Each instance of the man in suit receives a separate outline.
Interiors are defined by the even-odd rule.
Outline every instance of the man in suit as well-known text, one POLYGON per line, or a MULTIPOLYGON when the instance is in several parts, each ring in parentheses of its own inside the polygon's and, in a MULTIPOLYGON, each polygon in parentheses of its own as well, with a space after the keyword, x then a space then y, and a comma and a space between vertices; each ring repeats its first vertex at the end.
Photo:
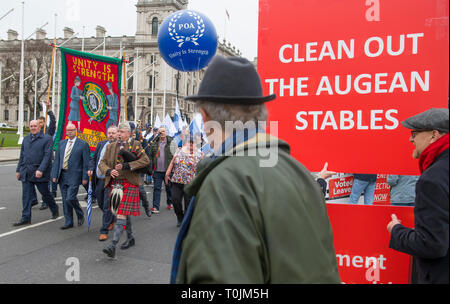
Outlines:
POLYGON ((88 175, 96 177, 96 185, 95 189, 98 205, 103 212, 102 225, 100 229, 99 241, 104 241, 108 239, 108 232, 112 229, 112 225, 115 221, 115 217, 112 213, 110 209, 109 192, 109 187, 105 188, 105 176, 98 168, 99 165, 108 145, 116 142, 118 135, 118 128, 115 126, 110 126, 107 131, 107 140, 99 142, 93 155, 90 159, 88 175))
POLYGON ((84 141, 77 138, 77 129, 74 124, 69 123, 66 128, 67 139, 60 142, 57 151, 51 174, 53 182, 58 182, 61 190, 65 220, 65 224, 60 229, 67 229, 73 227, 73 210, 74 208, 78 219, 78 227, 84 223, 84 215, 77 198, 77 195, 80 184, 86 185, 88 181, 88 169, 90 153, 89 145, 84 141))
MULTIPOLYGON (((49 124, 47 128, 46 129, 45 134, 49 135, 52 139, 56 131, 56 120, 55 116, 51 110, 48 111, 49 124)), ((44 116, 40 116, 37 120, 38 120, 40 127, 40 133, 44 133, 45 118, 44 116)), ((53 197, 56 197, 57 187, 56 183, 55 185, 50 179, 49 187, 53 197)), ((33 188, 31 193, 32 199, 32 206, 39 204, 36 196, 36 193, 33 188)), ((41 206, 38 210, 44 210, 48 208, 48 206, 43 200, 41 206)), ((50 106, 50 102, 48 100, 46 103, 47 108, 51 107, 50 106)), ((53 151, 52 153, 52 161, 53 159, 53 151)))
POLYGON ((391 234, 389 248, 411 255, 413 260, 412 282, 420 284, 449 284, 449 278, 449 108, 432 108, 431 109, 408 118, 400 123, 406 128, 411 129, 411 135, 409 140, 414 146, 412 157, 419 160, 419 167, 421 175, 415 186, 414 219, 414 228, 405 227, 401 224, 401 220, 397 218, 395 214, 391 214, 391 220, 388 224, 387 231, 391 234))
POLYGON ((49 206, 52 214, 52 219, 56 219, 59 215, 59 211, 54 199, 49 190, 48 184, 50 177, 53 141, 51 137, 40 132, 40 126, 38 120, 32 120, 29 125, 30 129, 30 134, 24 138, 21 148, 20 157, 16 170, 16 178, 22 182, 22 200, 23 206, 22 217, 20 221, 14 224, 14 226, 19 226, 31 223, 32 193, 36 196, 34 187, 36 186, 41 194, 45 203, 49 206))

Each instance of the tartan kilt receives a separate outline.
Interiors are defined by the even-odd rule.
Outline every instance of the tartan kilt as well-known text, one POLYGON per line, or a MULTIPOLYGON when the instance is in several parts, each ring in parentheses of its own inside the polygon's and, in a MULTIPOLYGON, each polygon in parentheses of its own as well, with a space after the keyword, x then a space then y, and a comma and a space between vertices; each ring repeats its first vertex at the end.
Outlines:
POLYGON ((126 179, 119 180, 112 180, 111 187, 118 183, 122 185, 124 194, 118 208, 117 214, 126 216, 130 215, 135 216, 140 216, 140 206, 139 187, 129 183, 126 179))

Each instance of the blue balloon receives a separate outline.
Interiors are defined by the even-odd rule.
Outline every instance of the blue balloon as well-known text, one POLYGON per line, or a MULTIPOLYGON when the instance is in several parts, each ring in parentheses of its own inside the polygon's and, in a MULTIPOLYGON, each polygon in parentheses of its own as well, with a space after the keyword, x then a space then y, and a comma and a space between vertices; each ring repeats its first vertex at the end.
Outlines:
POLYGON ((192 10, 182 10, 173 13, 166 18, 161 25, 158 34, 158 44, 160 52, 167 64, 177 70, 186 72, 199 70, 207 66, 217 51, 218 40, 216 31, 214 26, 210 19, 203 14, 192 10))

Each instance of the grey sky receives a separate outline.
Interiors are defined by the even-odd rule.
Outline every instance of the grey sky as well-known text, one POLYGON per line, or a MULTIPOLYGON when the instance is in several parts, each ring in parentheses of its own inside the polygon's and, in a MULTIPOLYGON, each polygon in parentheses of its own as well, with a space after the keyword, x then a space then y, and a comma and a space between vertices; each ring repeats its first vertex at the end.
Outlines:
MULTIPOLYGON (((77 37, 82 37, 83 26, 85 26, 85 37, 95 36, 95 26, 100 25, 106 28, 108 36, 134 36, 136 31, 136 0, 25 0, 25 37, 29 36, 37 28, 48 22, 50 23, 44 27, 47 33, 47 37, 54 37, 55 29, 55 13, 57 14, 56 25, 58 38, 63 36, 63 28, 67 26, 79 33, 77 37)), ((221 42, 225 34, 227 41, 239 49, 245 57, 252 60, 257 54, 258 0, 189 0, 189 8, 203 13, 209 17, 214 24, 221 42), (231 20, 226 19, 225 9, 227 9, 231 20)), ((21 39, 21 22, 22 0, 13 0, 8 1, 2 0, 0 6, 0 16, 2 16, 13 7, 13 12, 0 21, 0 39, 7 39, 7 29, 13 29, 19 32, 19 39, 21 39)))

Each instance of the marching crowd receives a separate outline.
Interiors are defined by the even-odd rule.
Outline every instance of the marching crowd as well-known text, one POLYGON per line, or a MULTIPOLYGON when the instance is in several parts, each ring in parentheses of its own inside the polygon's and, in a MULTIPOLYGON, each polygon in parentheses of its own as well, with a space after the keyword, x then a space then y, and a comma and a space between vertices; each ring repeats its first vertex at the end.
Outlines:
POLYGON ((42 130, 44 119, 30 121, 30 134, 24 138, 16 175, 18 180, 22 181, 22 200, 23 204, 22 217, 14 226, 31 225, 31 207, 38 204, 35 190, 35 186, 42 195, 42 210, 49 208, 53 219, 59 218, 59 211, 55 201, 57 184, 59 185, 62 197, 65 222, 61 229, 69 229, 74 227, 73 211, 75 211, 78 226, 84 225, 85 217, 77 197, 80 184, 88 190, 88 182, 92 182, 92 198, 103 212, 99 241, 107 241, 109 231, 114 230, 113 242, 105 250, 110 256, 114 256, 115 247, 123 230, 119 227, 126 227, 127 240, 120 248, 125 249, 135 244, 131 228, 131 216, 140 216, 140 205, 148 217, 159 212, 162 187, 164 182, 167 200, 167 208, 175 212, 179 228, 191 198, 183 192, 183 187, 191 181, 195 175, 197 165, 204 155, 200 149, 201 137, 191 135, 188 129, 184 128, 177 143, 167 135, 165 127, 153 128, 147 123, 145 130, 136 130, 134 122, 122 123, 117 126, 109 126, 107 130, 107 140, 98 143, 94 152, 90 153, 89 145, 77 137, 78 128, 69 122, 66 127, 67 139, 60 141, 54 157, 52 152, 53 144, 52 136, 55 129, 54 113, 48 112, 52 119, 45 135, 42 130), (152 182, 154 187, 152 208, 151 208, 143 185, 152 182), (119 198, 112 195, 114 189, 121 189, 119 198), (112 208, 115 202, 117 208, 112 208), (113 201, 118 198, 121 202, 113 201))
MULTIPOLYGON (((124 231, 127 237, 121 248, 126 249, 135 245, 131 217, 140 215, 141 204, 147 216, 159 213, 162 185, 166 185, 167 208, 174 209, 179 229, 172 260, 171 283, 340 283, 331 227, 325 203, 322 180, 316 182, 306 168, 291 156, 289 144, 265 132, 258 122, 267 121, 267 112, 264 103, 276 99, 275 95, 263 96, 261 80, 252 63, 243 58, 216 56, 210 64, 200 85, 197 95, 185 97, 195 102, 202 117, 213 154, 205 156, 201 149, 200 137, 185 131, 179 144, 167 135, 164 128, 154 129, 148 128, 145 133, 137 132, 133 123, 123 123, 107 128, 107 140, 98 143, 94 153, 90 155, 89 145, 77 137, 78 127, 70 123, 66 127, 67 139, 60 141, 53 161, 53 141, 51 135, 43 133, 39 121, 30 121, 30 134, 24 139, 16 172, 23 188, 23 207, 22 218, 15 226, 31 224, 31 206, 36 203, 35 186, 55 219, 60 215, 52 193, 54 185, 58 184, 62 195, 65 222, 61 229, 69 229, 74 226, 73 209, 76 213, 78 227, 84 224, 84 215, 77 198, 79 185, 87 186, 90 179, 95 185, 95 196, 103 215, 99 241, 107 241, 109 231, 114 231, 111 243, 102 250, 109 257, 115 257, 116 248, 124 231), (225 124, 229 122, 255 122, 254 128, 227 129, 225 124), (153 199, 151 208, 143 187, 150 177, 153 183, 153 199), (222 127, 211 132, 210 125, 222 127)), ((448 283, 448 213, 449 191, 448 168, 449 126, 448 109, 431 109, 402 121, 403 126, 412 130, 409 140, 415 147, 413 157, 419 160, 421 175, 417 182, 415 201, 415 228, 405 228, 394 214, 387 226, 388 231, 391 235, 390 247, 413 256, 415 261, 414 281, 420 283, 448 283)), ((326 164, 321 173, 328 173, 326 164)))

